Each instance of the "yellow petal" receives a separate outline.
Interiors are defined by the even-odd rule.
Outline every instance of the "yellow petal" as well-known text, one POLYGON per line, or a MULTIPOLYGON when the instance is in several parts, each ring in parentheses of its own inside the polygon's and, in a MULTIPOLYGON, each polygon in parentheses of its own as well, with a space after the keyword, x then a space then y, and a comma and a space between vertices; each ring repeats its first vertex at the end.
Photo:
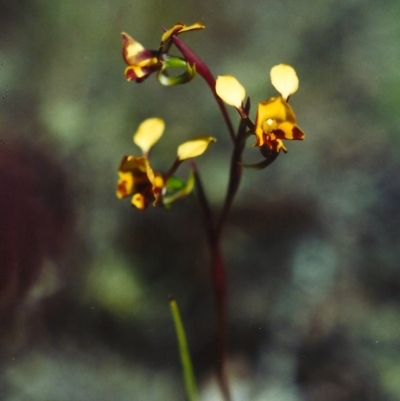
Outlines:
POLYGON ((124 74, 127 80, 130 81, 134 81, 143 78, 146 74, 145 70, 141 67, 139 66, 133 65, 125 68, 124 74))
POLYGON ((283 123, 288 122, 294 125, 296 121, 294 113, 289 104, 279 96, 278 98, 270 98, 258 104, 255 125, 255 133, 257 137, 257 146, 261 146, 264 142, 262 134, 274 131, 283 123))
POLYGON ((141 52, 146 49, 138 42, 131 37, 131 36, 124 32, 122 32, 123 44, 123 56, 125 60, 128 65, 136 63, 137 59, 137 55, 141 53, 141 52))
POLYGON ((150 118, 145 120, 139 125, 138 129, 134 135, 133 138, 134 143, 142 150, 143 154, 147 154, 151 147, 159 140, 163 133, 165 126, 164 121, 160 118, 150 118))
POLYGON ((199 22, 197 22, 193 24, 188 26, 189 25, 183 25, 182 29, 179 30, 179 33, 195 30, 205 29, 205 25, 199 22))
POLYGON ((117 186, 116 195, 119 199, 121 199, 132 194, 134 183, 133 175, 129 172, 123 172, 119 171, 118 174, 119 178, 117 186))
POLYGON ((202 136, 186 142, 180 145, 177 152, 178 158, 182 161, 191 158, 196 157, 204 153, 210 143, 216 141, 216 139, 212 137, 208 136, 202 136))
POLYGON ((191 25, 187 26, 181 23, 177 23, 171 28, 166 31, 163 35, 161 41, 161 45, 164 45, 170 38, 173 34, 176 34, 188 31, 195 30, 203 29, 206 27, 201 23, 195 23, 191 25))
POLYGON ((142 210, 146 209, 149 203, 145 196, 139 192, 132 197, 131 204, 137 208, 141 210, 142 210))
POLYGON ((303 132, 301 131, 299 127, 292 123, 288 122, 283 122, 285 123, 280 124, 274 132, 277 138, 291 140, 303 140, 305 136, 303 132))
POLYGON ((282 141, 283 140, 277 139, 275 140, 265 144, 272 150, 276 152, 280 152, 281 150, 285 153, 287 153, 287 150, 282 141))
POLYGON ((224 76, 218 76, 216 83, 216 91, 219 97, 226 103, 237 108, 241 107, 246 94, 243 86, 239 82, 236 78, 230 75, 226 75, 224 76))
POLYGON ((272 84, 285 100, 292 94, 296 92, 299 85, 299 81, 296 72, 293 67, 285 64, 281 64, 273 67, 270 72, 271 80, 272 84))

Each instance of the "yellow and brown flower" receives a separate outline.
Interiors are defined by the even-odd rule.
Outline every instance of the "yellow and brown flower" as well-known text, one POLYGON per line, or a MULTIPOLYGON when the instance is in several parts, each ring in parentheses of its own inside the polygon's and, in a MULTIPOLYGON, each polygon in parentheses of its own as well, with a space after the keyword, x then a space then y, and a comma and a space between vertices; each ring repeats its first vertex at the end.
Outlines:
POLYGON ((120 199, 132 196, 131 201, 132 205, 142 210, 146 209, 150 204, 157 206, 167 206, 174 201, 189 194, 193 187, 193 178, 191 174, 186 184, 172 175, 183 161, 199 156, 205 152, 211 142, 215 142, 215 138, 208 136, 201 136, 185 142, 178 147, 176 157, 171 167, 166 174, 155 172, 150 165, 148 158, 150 150, 155 143, 160 139, 164 132, 165 124, 161 118, 149 118, 142 122, 133 136, 133 141, 142 151, 142 156, 125 155, 120 164, 118 170, 118 180, 116 192, 116 196, 120 199))
POLYGON ((123 32, 122 34, 123 44, 122 54, 125 61, 128 66, 125 70, 125 76, 128 81, 132 81, 141 82, 145 79, 152 73, 161 69, 162 65, 159 59, 159 52, 157 51, 145 49, 140 43, 136 41, 129 35, 123 32))
POLYGON ((265 146, 274 152, 278 152, 281 150, 287 152, 282 140, 300 140, 304 139, 304 134, 296 124, 296 119, 293 111, 289 104, 281 97, 276 98, 271 98, 260 103, 258 105, 255 124, 256 146, 265 146))
POLYGON ((204 25, 197 23, 188 26, 178 23, 166 31, 162 36, 160 46, 158 50, 151 50, 147 49, 125 32, 122 33, 123 44, 122 49, 122 54, 127 66, 125 70, 125 76, 128 81, 134 81, 138 83, 142 82, 152 73, 157 72, 159 81, 166 86, 186 83, 195 77, 195 68, 189 65, 184 58, 171 56, 167 54, 172 42, 172 36, 185 32, 194 30, 203 29, 204 25), (178 76, 170 76, 166 71, 171 68, 181 68, 186 69, 184 73, 178 76))
POLYGON ((123 156, 123 158, 118 169, 118 174, 119 178, 116 193, 117 197, 121 199, 130 196, 132 196, 131 204, 139 209, 143 210, 147 208, 151 202, 156 205, 161 196, 164 185, 164 181, 161 174, 154 172, 146 157, 138 157, 130 155, 123 156))

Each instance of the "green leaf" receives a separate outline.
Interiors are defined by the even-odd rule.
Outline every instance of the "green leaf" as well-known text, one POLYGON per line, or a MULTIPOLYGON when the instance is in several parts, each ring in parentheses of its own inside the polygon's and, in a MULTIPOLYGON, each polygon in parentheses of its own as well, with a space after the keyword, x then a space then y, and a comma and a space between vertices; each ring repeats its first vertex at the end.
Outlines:
POLYGON ((183 187, 173 192, 172 190, 170 194, 168 194, 164 195, 163 200, 163 204, 166 206, 170 205, 173 202, 177 200, 190 194, 194 188, 195 180, 193 171, 191 171, 187 180, 183 187))
POLYGON ((188 400, 191 401, 198 401, 198 392, 189 350, 188 346, 185 332, 176 300, 172 297, 170 297, 169 302, 172 315, 175 327, 181 361, 188 400))
POLYGON ((185 187, 186 183, 184 180, 179 178, 175 176, 171 176, 168 180, 166 184, 167 191, 168 190, 180 190, 185 187))

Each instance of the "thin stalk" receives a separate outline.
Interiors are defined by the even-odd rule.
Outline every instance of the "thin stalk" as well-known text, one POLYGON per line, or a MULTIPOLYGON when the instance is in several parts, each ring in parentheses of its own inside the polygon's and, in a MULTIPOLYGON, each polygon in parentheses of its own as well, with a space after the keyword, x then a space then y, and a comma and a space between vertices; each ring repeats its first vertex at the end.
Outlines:
MULTIPOLYGON (((200 176, 195 164, 192 161, 192 166, 195 177, 197 197, 204 214, 205 227, 211 255, 212 280, 217 306, 217 340, 218 358, 219 362, 218 367, 218 380, 223 396, 226 401, 230 401, 231 397, 226 372, 226 342, 227 320, 227 304, 225 268, 222 255, 220 243, 222 230, 240 184, 242 173, 241 159, 247 137, 247 127, 249 123, 248 118, 243 118, 239 126, 238 135, 235 135, 232 123, 227 112, 225 105, 222 100, 217 94, 215 90, 215 79, 206 65, 190 48, 175 35, 173 35, 172 40, 189 64, 195 67, 197 72, 202 76, 210 88, 215 98, 225 122, 234 145, 231 161, 228 187, 223 208, 217 224, 215 223, 208 200, 206 196, 200 176)), ((248 114, 250 107, 249 99, 242 112, 248 114)))
MULTIPOLYGON (((247 118, 241 120, 237 134, 235 137, 234 147, 231 158, 230 170, 228 187, 224 203, 217 226, 217 237, 219 238, 235 197, 240 185, 243 167, 242 166, 242 154, 245 147, 245 144, 248 137, 247 127, 253 123, 247 118)), ((250 107, 250 100, 249 97, 243 111, 247 117, 250 107)))
POLYGON ((199 204, 203 211, 205 229, 211 255, 211 273, 214 293, 216 298, 217 310, 217 337, 216 341, 217 351, 217 376, 221 391, 225 400, 230 401, 231 398, 228 381, 225 369, 226 367, 226 333, 227 321, 226 304, 227 300, 226 293, 226 284, 225 271, 222 254, 220 248, 220 240, 218 236, 208 199, 204 190, 201 178, 196 165, 192 159, 191 164, 195 178, 196 191, 199 204))
POLYGON ((175 45, 180 51, 184 57, 191 66, 195 66, 196 72, 200 74, 206 82, 210 88, 212 92, 220 110, 228 129, 231 138, 234 143, 235 137, 235 132, 224 103, 220 97, 217 94, 215 90, 215 85, 216 81, 205 63, 177 36, 173 34, 172 40, 175 45))
POLYGON ((225 400, 230 401, 231 399, 228 377, 227 378, 226 367, 227 349, 226 342, 227 320, 227 308, 226 301, 227 303, 226 285, 225 268, 222 255, 220 248, 220 243, 218 238, 211 249, 212 255, 212 270, 214 291, 217 299, 217 323, 218 321, 217 336, 218 362, 218 379, 221 391, 225 400))

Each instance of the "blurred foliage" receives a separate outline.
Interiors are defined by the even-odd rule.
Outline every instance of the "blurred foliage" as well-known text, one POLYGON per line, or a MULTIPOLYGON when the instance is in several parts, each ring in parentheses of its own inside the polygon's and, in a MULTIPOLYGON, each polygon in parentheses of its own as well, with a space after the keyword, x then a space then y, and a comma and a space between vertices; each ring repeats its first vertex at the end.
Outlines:
POLYGON ((120 31, 127 31, 145 46, 156 47, 163 29, 178 21, 205 23, 206 29, 184 37, 216 75, 234 74, 245 87, 254 104, 272 95, 268 74, 271 67, 282 62, 295 66, 301 86, 293 101, 300 127, 308 134, 304 143, 288 143, 288 152, 264 172, 247 171, 224 236, 229 282, 231 374, 235 399, 294 401, 312 400, 400 400, 399 362, 400 280, 398 239, 400 234, 399 134, 400 58, 398 19, 400 3, 394 0, 382 2, 318 0, 215 1, 97 0, 90 2, 47 0, 0 1, 0 179, 1 229, 1 359, 0 398, 4 400, 184 400, 184 391, 167 297, 173 293, 179 301, 203 400, 217 399, 211 375, 214 302, 210 287, 208 258, 200 214, 190 198, 168 210, 137 211, 115 197, 116 170, 121 156, 132 149, 132 134, 145 117, 165 118, 169 134, 151 156, 157 170, 166 170, 179 144, 197 135, 213 135, 219 140, 198 162, 210 199, 218 206, 227 177, 229 139, 212 97, 199 77, 182 87, 161 88, 153 77, 139 85, 124 81, 120 31))

